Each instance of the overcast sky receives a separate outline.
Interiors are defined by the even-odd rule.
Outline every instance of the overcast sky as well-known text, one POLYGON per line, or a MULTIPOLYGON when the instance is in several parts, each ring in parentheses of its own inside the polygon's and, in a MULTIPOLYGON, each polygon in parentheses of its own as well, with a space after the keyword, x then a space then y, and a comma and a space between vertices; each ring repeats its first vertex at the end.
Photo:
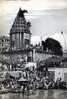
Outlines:
MULTIPOLYGON (((66 40, 67 36, 67 33, 66 35, 67 31, 67 0, 0 0, 0 34, 3 35, 8 35, 10 31, 10 29, 12 25, 18 11, 21 6, 22 9, 26 9, 28 10, 28 14, 25 14, 27 20, 30 20, 32 25, 31 29, 32 37, 33 35, 32 40, 32 41, 35 45, 35 42, 39 42, 41 39, 45 39, 45 38, 50 36, 51 37, 57 38, 58 36, 58 40, 61 42, 65 42, 64 39, 65 37, 66 40), (60 33, 62 31, 64 31, 64 38, 62 36, 60 33), (59 36, 61 35, 61 37, 59 36)), ((66 45, 62 43, 63 47, 64 46, 66 45)))

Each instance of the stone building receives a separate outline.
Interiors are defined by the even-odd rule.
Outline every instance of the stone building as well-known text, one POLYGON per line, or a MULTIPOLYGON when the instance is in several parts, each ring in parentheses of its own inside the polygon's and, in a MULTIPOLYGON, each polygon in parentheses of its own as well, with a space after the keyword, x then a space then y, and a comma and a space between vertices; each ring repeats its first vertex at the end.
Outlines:
POLYGON ((28 47, 30 46, 31 33, 30 30, 31 23, 26 21, 24 14, 25 13, 27 13, 27 10, 21 10, 21 8, 20 8, 18 13, 15 19, 11 29, 10 32, 10 45, 12 46, 9 46, 13 49, 11 50, 16 50, 28 47))
POLYGON ((14 21, 10 31, 10 54, 11 58, 10 56, 11 59, 10 59, 13 64, 18 61, 19 62, 21 61, 19 60, 30 61, 32 60, 30 52, 31 53, 32 53, 32 49, 30 47, 31 33, 30 31, 31 23, 26 21, 28 20, 25 19, 24 13, 28 13, 27 10, 21 10, 21 8, 20 8, 18 13, 14 21))
POLYGON ((62 57, 52 54, 54 53, 43 51, 42 47, 38 46, 34 48, 33 51, 33 61, 38 63, 39 66, 39 62, 41 62, 40 67, 43 66, 45 67, 43 68, 44 70, 46 65, 48 69, 48 70, 50 73, 52 79, 56 81, 58 79, 56 78, 61 78, 62 81, 66 81, 67 83, 67 51, 65 52, 63 52, 63 56, 62 57), (47 62, 45 66, 45 60, 47 62), (53 58, 52 59, 52 57, 53 57, 53 58), (56 64, 55 65, 55 63, 56 63, 56 64), (48 66, 48 64, 49 64, 49 65, 48 66))
MULTIPOLYGON (((9 56, 5 54, 3 54, 4 52, 9 51, 10 45, 10 40, 9 36, 0 36, 0 67, 2 66, 2 68, 4 64, 6 64, 5 61, 9 59, 9 56)), ((0 68, 0 69, 1 69, 1 68, 0 68)))

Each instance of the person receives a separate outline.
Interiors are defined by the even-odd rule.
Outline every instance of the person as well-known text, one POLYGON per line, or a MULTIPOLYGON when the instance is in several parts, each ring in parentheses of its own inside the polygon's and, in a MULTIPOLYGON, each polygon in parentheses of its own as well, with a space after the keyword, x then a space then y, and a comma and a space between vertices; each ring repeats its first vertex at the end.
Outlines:
POLYGON ((56 88, 60 88, 61 86, 60 87, 61 83, 61 78, 57 78, 56 83, 56 88))
POLYGON ((26 86, 27 86, 26 83, 23 83, 23 92, 22 90, 23 94, 24 94, 26 86))
POLYGON ((50 79, 47 75, 44 80, 44 85, 45 89, 49 89, 49 88, 51 84, 51 83, 50 79))

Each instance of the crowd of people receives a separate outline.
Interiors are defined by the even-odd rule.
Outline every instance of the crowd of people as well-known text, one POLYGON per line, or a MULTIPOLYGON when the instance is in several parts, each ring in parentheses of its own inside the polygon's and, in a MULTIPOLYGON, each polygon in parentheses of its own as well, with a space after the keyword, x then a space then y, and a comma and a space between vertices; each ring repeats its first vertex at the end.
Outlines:
POLYGON ((8 74, 6 74, 10 76, 7 78, 7 75, 5 80, 0 82, 0 89, 4 89, 5 88, 9 90, 20 90, 24 92, 25 90, 29 90, 44 89, 60 89, 58 88, 63 89, 67 88, 66 83, 67 82, 62 81, 62 79, 61 78, 57 78, 57 79, 55 82, 54 79, 50 78, 50 73, 46 68, 45 71, 39 71, 36 69, 32 68, 32 70, 31 70, 28 68, 26 68, 23 72, 22 70, 22 75, 20 72, 19 76, 20 74, 19 78, 16 78, 12 77, 8 74))

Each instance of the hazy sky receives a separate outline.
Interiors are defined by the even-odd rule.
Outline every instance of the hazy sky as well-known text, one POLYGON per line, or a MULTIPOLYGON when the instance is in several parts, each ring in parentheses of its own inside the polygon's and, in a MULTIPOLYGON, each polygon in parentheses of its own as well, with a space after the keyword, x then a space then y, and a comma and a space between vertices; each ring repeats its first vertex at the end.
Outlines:
MULTIPOLYGON (((66 32, 67 34, 67 0, 0 0, 0 34, 3 35, 8 35, 10 31, 10 29, 12 25, 18 11, 21 6, 22 9, 26 9, 28 10, 28 14, 26 14, 26 19, 31 21, 32 26, 31 29, 32 34, 33 38, 32 37, 32 42, 34 42, 34 43, 40 41, 40 39, 44 39, 49 36, 56 38, 58 37, 58 40, 62 42, 66 42, 62 40, 65 38, 65 40, 67 36, 66 32), (64 31, 64 38, 62 39, 60 37, 61 34, 59 33, 62 31, 64 31), (35 38, 35 41, 34 40, 35 38)), ((63 45, 64 47, 64 44, 63 45)))

